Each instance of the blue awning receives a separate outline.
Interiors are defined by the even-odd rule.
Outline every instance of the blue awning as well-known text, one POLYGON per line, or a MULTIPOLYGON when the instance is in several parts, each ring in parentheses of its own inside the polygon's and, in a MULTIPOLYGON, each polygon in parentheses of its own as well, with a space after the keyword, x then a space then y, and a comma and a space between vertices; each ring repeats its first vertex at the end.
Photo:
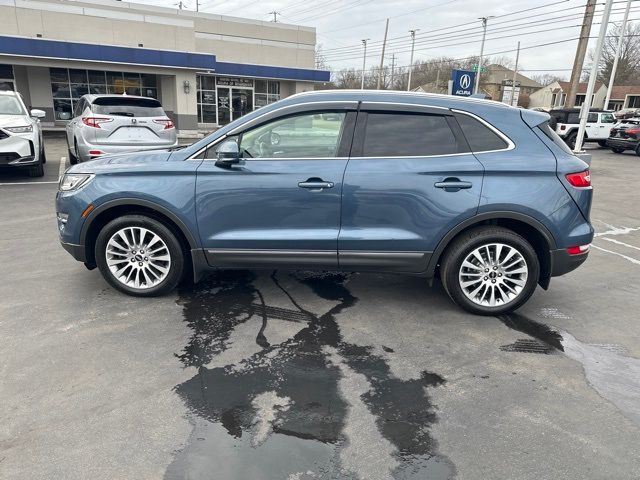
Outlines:
POLYGON ((134 65, 192 69, 227 75, 318 82, 329 82, 331 72, 319 70, 223 62, 216 62, 216 55, 210 54, 172 51, 143 48, 112 46, 23 37, 0 36, 0 55, 6 55, 30 58, 44 58, 77 61, 99 62, 134 65))

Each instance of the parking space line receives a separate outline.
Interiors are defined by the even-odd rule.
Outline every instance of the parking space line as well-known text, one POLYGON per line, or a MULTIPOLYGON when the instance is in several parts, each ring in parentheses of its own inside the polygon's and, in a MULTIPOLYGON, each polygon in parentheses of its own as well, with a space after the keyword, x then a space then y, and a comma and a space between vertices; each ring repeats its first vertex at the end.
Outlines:
POLYGON ((595 233, 594 237, 599 237, 607 235, 626 235, 633 232, 640 230, 640 227, 615 227, 600 221, 600 223, 603 223, 611 229, 603 232, 595 233))
POLYGON ((639 247, 622 242, 614 239, 605 237, 601 237, 602 240, 604 240, 620 245, 630 248, 635 249, 640 251, 640 247, 639 247))
POLYGON ((635 264, 640 265, 640 260, 633 258, 623 254, 605 249, 592 244, 591 247, 611 254, 616 255, 623 258, 628 261, 635 264))
POLYGON ((64 174, 65 170, 66 161, 66 157, 64 156, 62 156, 60 160, 59 174, 59 178, 64 174))

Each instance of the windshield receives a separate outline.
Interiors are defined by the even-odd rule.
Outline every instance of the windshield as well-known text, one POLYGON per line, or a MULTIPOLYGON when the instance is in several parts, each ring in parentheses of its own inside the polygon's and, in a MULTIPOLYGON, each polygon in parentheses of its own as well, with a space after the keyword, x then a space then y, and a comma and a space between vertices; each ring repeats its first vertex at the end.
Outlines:
POLYGON ((615 116, 614 118, 613 114, 607 113, 603 113, 601 116, 601 122, 604 123, 615 123, 615 116))
POLYGON ((104 115, 109 115, 131 117, 165 117, 166 115, 160 103, 156 99, 117 97, 106 97, 94 99, 91 109, 93 113, 104 115))
POLYGON ((18 99, 12 96, 0 96, 0 115, 25 115, 26 113, 18 99))

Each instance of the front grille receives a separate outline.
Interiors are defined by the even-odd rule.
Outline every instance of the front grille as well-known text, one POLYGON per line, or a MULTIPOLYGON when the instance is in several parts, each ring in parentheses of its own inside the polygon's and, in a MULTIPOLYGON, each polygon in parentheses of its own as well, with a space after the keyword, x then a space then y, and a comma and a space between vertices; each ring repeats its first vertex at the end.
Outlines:
POLYGON ((0 152, 0 165, 3 164, 7 164, 17 159, 21 158, 21 157, 18 153, 14 152, 0 152))

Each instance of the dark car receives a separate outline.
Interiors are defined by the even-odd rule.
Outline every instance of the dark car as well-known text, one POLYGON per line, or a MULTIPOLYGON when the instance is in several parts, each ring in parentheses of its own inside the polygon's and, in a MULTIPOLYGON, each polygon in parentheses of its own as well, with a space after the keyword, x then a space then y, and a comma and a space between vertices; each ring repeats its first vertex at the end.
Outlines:
POLYGON ((189 147, 106 157, 71 167, 61 180, 56 202, 61 245, 90 269, 97 266, 110 285, 131 295, 152 296, 170 292, 188 273, 197 281, 205 272, 219 269, 270 268, 393 272, 441 279, 447 294, 464 309, 489 316, 519 308, 539 285, 548 288, 551 277, 567 273, 585 262, 594 233, 589 221, 592 193, 588 165, 573 155, 548 124, 549 115, 482 100, 413 93, 344 90, 298 94, 245 115, 189 147))
POLYGON ((609 137, 607 141, 608 145, 614 153, 621 153, 626 150, 630 150, 634 151, 640 157, 640 119, 630 119, 628 120, 624 120, 617 124, 611 129, 609 137))

